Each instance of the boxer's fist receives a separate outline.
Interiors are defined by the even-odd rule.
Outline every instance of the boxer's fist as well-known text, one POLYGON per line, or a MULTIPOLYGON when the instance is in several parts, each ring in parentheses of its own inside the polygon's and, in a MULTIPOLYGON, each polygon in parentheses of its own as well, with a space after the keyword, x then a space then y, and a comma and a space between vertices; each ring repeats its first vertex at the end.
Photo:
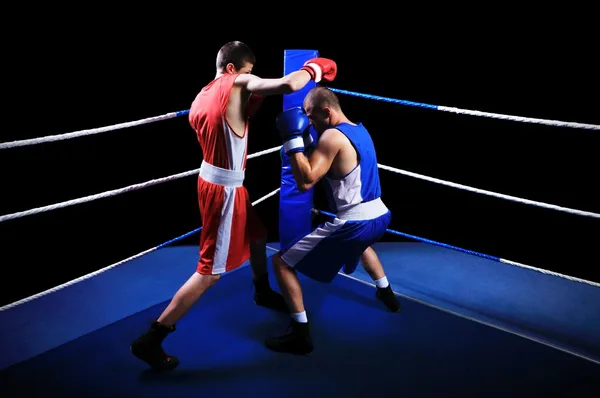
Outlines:
POLYGON ((259 94, 252 93, 246 102, 245 113, 246 111, 246 116, 249 118, 254 116, 260 108, 264 99, 262 96, 258 95, 259 94))
POLYGON ((301 107, 295 107, 286 110, 279 114, 276 120, 276 125, 282 139, 284 152, 288 155, 297 152, 303 152, 305 148, 304 145, 303 133, 310 125, 309 118, 301 107))
POLYGON ((309 60, 302 66, 301 70, 306 70, 311 76, 312 80, 318 83, 322 80, 329 82, 333 81, 337 74, 337 66, 334 60, 324 58, 314 58, 309 60))

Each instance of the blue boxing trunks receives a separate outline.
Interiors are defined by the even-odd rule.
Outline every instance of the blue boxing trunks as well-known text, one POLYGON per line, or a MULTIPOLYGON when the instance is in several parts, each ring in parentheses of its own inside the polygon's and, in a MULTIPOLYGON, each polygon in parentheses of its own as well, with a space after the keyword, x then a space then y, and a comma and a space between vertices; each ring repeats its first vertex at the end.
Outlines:
POLYGON ((351 273, 355 270, 364 251, 382 238, 391 221, 391 213, 379 198, 368 202, 364 202, 353 206, 347 210, 339 212, 333 220, 322 223, 310 233, 291 243, 289 247, 280 251, 282 260, 289 266, 301 273, 314 280, 325 283, 330 283, 344 266, 344 273, 351 273))

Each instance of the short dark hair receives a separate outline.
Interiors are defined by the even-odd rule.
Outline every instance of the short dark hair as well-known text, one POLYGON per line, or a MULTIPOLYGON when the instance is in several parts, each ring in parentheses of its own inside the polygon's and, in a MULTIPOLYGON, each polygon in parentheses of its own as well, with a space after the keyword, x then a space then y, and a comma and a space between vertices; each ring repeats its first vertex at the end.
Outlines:
POLYGON ((216 66, 218 70, 224 70, 227 64, 232 63, 238 71, 247 63, 255 64, 255 56, 252 50, 244 43, 240 41, 233 41, 227 43, 221 47, 218 53, 216 61, 216 66))
POLYGON ((321 109, 328 107, 338 110, 341 110, 341 107, 338 96, 332 91, 325 87, 321 86, 317 86, 310 90, 306 95, 305 99, 316 108, 321 109))

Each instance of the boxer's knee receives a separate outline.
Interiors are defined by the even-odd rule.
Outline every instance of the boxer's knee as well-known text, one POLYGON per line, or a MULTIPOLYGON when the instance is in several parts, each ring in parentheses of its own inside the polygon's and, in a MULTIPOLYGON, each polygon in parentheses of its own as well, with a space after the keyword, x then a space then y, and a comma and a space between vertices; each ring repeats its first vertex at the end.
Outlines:
POLYGON ((201 285, 205 286, 206 289, 213 288, 211 287, 215 286, 220 279, 221 274, 210 274, 204 273, 197 271, 196 273, 199 277, 201 285))
POLYGON ((221 276, 220 274, 215 274, 217 275, 208 275, 207 277, 209 286, 212 287, 219 281, 221 276))
POLYGON ((284 264, 283 260, 281 259, 281 255, 278 251, 272 258, 273 264, 275 267, 279 267, 283 264, 284 264))
POLYGON ((286 270, 291 269, 285 262, 282 258, 280 253, 276 253, 272 258, 274 270, 279 273, 286 270))

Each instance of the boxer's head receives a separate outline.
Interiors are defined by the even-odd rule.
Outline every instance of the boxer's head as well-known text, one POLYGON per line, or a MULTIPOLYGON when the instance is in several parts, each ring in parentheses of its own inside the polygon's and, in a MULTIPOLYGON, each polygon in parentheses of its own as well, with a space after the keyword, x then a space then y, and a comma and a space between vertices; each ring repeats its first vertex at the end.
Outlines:
POLYGON ((217 55, 216 64, 217 73, 229 74, 246 73, 251 73, 256 60, 253 51, 245 44, 239 41, 232 41, 222 46, 217 55))
POLYGON ((309 91, 304 100, 303 107, 312 124, 319 134, 328 129, 338 124, 342 115, 341 107, 337 95, 330 90, 324 87, 318 86, 309 91))

